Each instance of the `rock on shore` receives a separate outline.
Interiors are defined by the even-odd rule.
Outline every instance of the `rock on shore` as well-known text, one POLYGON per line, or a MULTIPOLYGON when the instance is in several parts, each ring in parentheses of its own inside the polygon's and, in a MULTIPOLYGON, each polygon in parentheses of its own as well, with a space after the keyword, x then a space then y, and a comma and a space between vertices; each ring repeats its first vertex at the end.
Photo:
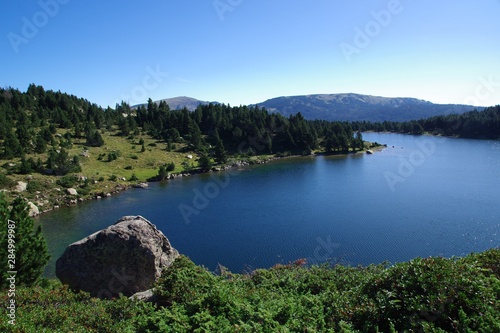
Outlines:
POLYGON ((72 289, 87 291, 93 296, 104 298, 116 297, 121 293, 127 296, 150 289, 152 285, 161 275, 162 270, 170 265, 179 255, 178 251, 172 247, 168 239, 149 221, 141 216, 126 216, 118 220, 115 224, 70 245, 56 263, 56 275, 64 284, 68 284, 72 289))

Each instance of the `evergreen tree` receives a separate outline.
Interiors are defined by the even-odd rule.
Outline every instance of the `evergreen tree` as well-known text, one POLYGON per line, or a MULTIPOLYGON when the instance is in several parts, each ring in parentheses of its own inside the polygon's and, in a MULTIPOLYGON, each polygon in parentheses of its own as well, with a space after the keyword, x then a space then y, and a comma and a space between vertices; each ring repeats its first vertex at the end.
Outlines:
POLYGON ((49 127, 48 129, 52 136, 53 135, 57 133, 57 129, 55 125, 53 124, 55 123, 50 123, 49 127))
POLYGON ((79 161, 79 157, 74 155, 71 159, 68 153, 63 147, 58 151, 52 148, 49 152, 46 164, 47 169, 51 169, 53 173, 57 175, 64 175, 68 173, 81 172, 81 167, 79 161))
POLYGON ((267 152, 272 154, 272 150, 273 144, 272 139, 269 133, 269 132, 266 131, 266 133, 263 139, 263 143, 267 151, 267 152))
POLYGON ((45 152, 47 147, 47 143, 41 134, 40 133, 36 135, 35 142, 35 152, 38 153, 43 153, 45 152))
POLYGON ((82 135, 82 127, 80 122, 78 121, 76 121, 74 125, 74 137, 76 138, 80 138, 82 135))
POLYGON ((55 149, 51 149, 48 154, 48 155, 46 162, 46 168, 52 170, 56 168, 57 160, 57 153, 55 149))
POLYGON ((339 142, 334 132, 330 130, 326 135, 325 141, 324 145, 327 152, 331 152, 339 146, 339 142))
POLYGON ((16 135, 11 131, 13 130, 8 130, 6 137, 3 143, 4 148, 3 153, 3 158, 6 159, 10 159, 14 157, 18 157, 22 155, 23 151, 23 150, 16 135))
POLYGON ((224 147, 222 140, 221 140, 218 132, 216 129, 215 136, 216 140, 215 153, 215 158, 218 164, 223 164, 227 162, 227 154, 224 147))
POLYGON ((123 116, 119 118, 118 125, 122 136, 127 136, 129 135, 131 130, 127 118, 132 118, 130 117, 124 118, 123 116))
POLYGON ((21 158, 19 170, 19 174, 28 174, 32 172, 32 166, 30 162, 26 160, 26 156, 23 154, 21 158))
POLYGON ((86 137, 86 145, 93 147, 99 147, 103 145, 104 145, 104 139, 103 139, 101 134, 98 130, 94 129, 89 131, 88 130, 86 137))
POLYGON ((198 163, 200 168, 202 172, 208 172, 212 167, 212 162, 210 158, 207 154, 202 154, 199 159, 198 163))
POLYGON ((157 176, 157 179, 160 181, 164 180, 168 175, 167 169, 167 165, 165 164, 161 165, 160 165, 157 176))
POLYGON ((191 123, 190 136, 190 142, 193 147, 194 150, 200 150, 202 146, 202 138, 200 129, 198 125, 194 122, 191 123))
POLYGON ((16 131, 16 135, 22 150, 26 152, 30 148, 31 140, 31 136, 28 130, 28 129, 25 125, 21 125, 17 127, 16 131))
POLYGON ((339 145, 342 150, 342 151, 347 152, 349 149, 349 140, 346 134, 344 133, 339 136, 338 135, 339 145))
POLYGON ((423 134, 424 132, 424 130, 422 126, 418 122, 414 122, 412 126, 411 133, 414 134, 423 134))
POLYGON ((46 127, 44 127, 40 130, 39 135, 47 142, 51 142, 52 138, 53 138, 53 134, 51 132, 50 128, 46 127))
POLYGON ((362 133, 359 131, 357 131, 356 135, 355 140, 352 140, 355 142, 354 147, 355 148, 363 149, 364 147, 364 142, 362 137, 362 133))
POLYGON ((27 205, 23 199, 19 197, 15 199, 9 212, 7 203, 2 193, 0 193, 0 257, 4 259, 0 264, 2 268, 2 278, 0 284, 2 289, 8 288, 9 282, 6 277, 10 277, 9 271, 16 271, 16 287, 35 285, 41 278, 45 267, 50 257, 45 240, 42 234, 42 230, 40 225, 35 229, 33 219, 29 217, 27 205))

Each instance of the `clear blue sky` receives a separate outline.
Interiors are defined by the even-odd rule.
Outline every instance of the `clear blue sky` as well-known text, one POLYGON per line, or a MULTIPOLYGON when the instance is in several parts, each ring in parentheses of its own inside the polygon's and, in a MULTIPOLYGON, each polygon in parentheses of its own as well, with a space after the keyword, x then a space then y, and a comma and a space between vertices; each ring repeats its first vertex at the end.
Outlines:
POLYGON ((104 106, 126 99, 132 104, 144 102, 149 97, 157 99, 179 96, 189 96, 204 100, 225 102, 234 105, 257 103, 272 97, 318 93, 335 93, 350 92, 391 97, 415 97, 439 103, 464 103, 480 105, 500 104, 500 0, 370 0, 314 0, 183 0, 107 1, 42 0, 38 1, 3 1, 2 8, 0 55, 0 86, 11 86, 24 91, 30 83, 73 94, 104 106))

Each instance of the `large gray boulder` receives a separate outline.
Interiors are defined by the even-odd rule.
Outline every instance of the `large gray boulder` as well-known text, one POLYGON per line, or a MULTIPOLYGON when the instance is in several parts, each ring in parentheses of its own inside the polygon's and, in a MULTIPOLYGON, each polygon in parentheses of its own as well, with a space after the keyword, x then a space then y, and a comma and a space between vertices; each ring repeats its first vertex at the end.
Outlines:
POLYGON ((31 218, 32 217, 36 216, 40 214, 39 209, 34 203, 30 202, 28 202, 28 210, 29 210, 28 214, 31 218))
POLYGON ((110 298, 115 297, 122 293, 126 296, 130 296, 136 293, 148 290, 161 275, 163 269, 169 266, 179 255, 162 232, 154 225, 142 216, 125 216, 111 226, 70 245, 56 263, 56 275, 62 283, 67 284, 73 289, 87 291, 93 296, 104 298, 110 298))
POLYGON ((16 186, 15 187, 14 192, 16 192, 20 193, 26 191, 28 183, 22 181, 18 181, 16 186))
POLYGON ((66 189, 67 194, 70 195, 74 196, 78 195, 78 193, 76 189, 72 188, 67 188, 69 189, 66 189))

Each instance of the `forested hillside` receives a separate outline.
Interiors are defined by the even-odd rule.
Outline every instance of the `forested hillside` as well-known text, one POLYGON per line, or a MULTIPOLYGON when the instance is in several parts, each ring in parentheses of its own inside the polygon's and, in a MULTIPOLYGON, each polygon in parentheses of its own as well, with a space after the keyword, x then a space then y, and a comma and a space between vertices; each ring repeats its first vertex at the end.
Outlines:
POLYGON ((466 113, 440 116, 406 122, 392 122, 388 121, 372 123, 368 122, 355 122, 351 124, 355 130, 385 132, 385 131, 401 133, 420 134, 425 132, 437 135, 454 136, 466 138, 493 139, 500 139, 500 105, 486 108, 484 111, 471 111, 466 113))
POLYGON ((104 144, 99 132, 118 129, 121 136, 139 135, 145 132, 156 138, 172 143, 187 140, 197 150, 208 147, 207 143, 216 143, 219 137, 225 145, 236 151, 241 143, 253 138, 263 144, 264 148, 252 147, 260 151, 271 153, 289 151, 295 152, 318 148, 322 140, 329 137, 332 133, 339 137, 339 143, 334 142, 333 149, 342 149, 341 141, 345 147, 352 146, 355 141, 351 126, 345 122, 306 121, 300 113, 286 118, 277 114, 272 114, 258 107, 232 107, 222 104, 199 105, 193 113, 186 109, 174 111, 164 102, 156 104, 149 100, 147 106, 141 106, 133 110, 125 103, 106 110, 84 99, 58 92, 46 91, 40 86, 30 85, 26 93, 13 89, 0 89, 0 138, 2 142, 2 157, 7 159, 37 152, 44 152, 56 146, 58 142, 53 141, 58 128, 66 130, 65 137, 68 143, 73 138, 86 138, 87 146, 100 146, 104 144))
MULTIPOLYGON (((364 148, 361 133, 355 133, 348 122, 307 121, 300 113, 289 117, 267 112, 264 108, 241 106, 237 107, 221 104, 199 105, 192 113, 185 108, 181 110, 171 110, 164 100, 158 104, 149 99, 148 104, 133 108, 125 103, 105 109, 87 100, 60 92, 56 92, 31 84, 25 93, 13 88, 0 89, 0 187, 9 190, 14 190, 16 182, 28 180, 27 194, 33 196, 62 187, 79 187, 78 197, 104 195, 108 188, 122 187, 128 184, 153 178, 162 179, 170 172, 179 172, 207 171, 216 165, 223 165, 233 159, 250 159, 257 156, 283 156, 295 154, 309 154, 315 151, 346 152, 364 148), (189 154, 194 159, 186 159, 189 154)), ((66 203, 70 198, 61 194, 58 200, 66 203)))

